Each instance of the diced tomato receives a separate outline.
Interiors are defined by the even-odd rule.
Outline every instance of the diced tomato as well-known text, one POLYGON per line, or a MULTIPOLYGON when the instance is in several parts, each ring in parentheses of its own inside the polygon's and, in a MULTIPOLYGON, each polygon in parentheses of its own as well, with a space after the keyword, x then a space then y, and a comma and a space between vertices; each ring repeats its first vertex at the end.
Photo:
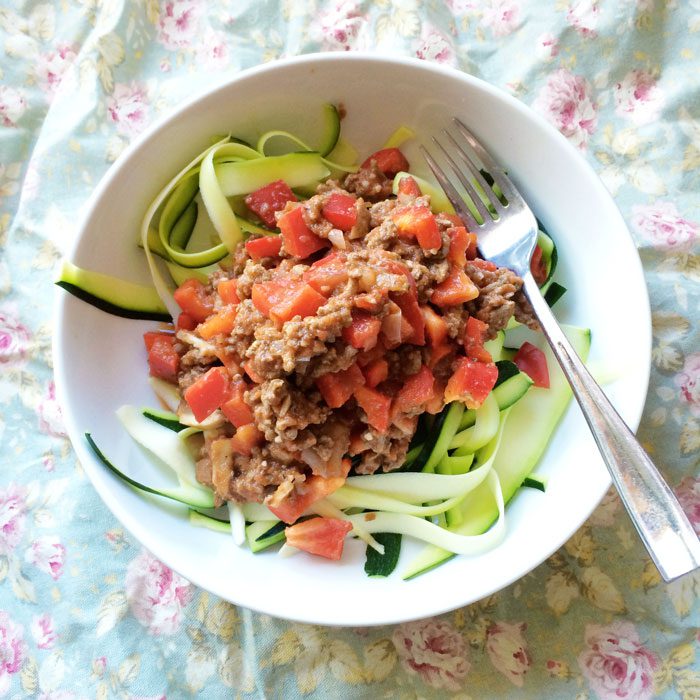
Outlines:
POLYGON ((530 263, 530 267, 531 273, 539 287, 547 280, 547 267, 543 258, 543 252, 540 246, 536 244, 530 263))
POLYGON ((282 238, 276 235, 272 236, 262 236, 258 238, 246 241, 245 246, 246 250, 251 259, 257 261, 267 257, 276 257, 280 255, 282 243, 282 238))
POLYGON ((483 402, 493 388, 498 377, 498 370, 495 364, 475 361, 465 357, 457 359, 457 367, 448 382, 444 395, 446 402, 457 401, 463 402, 467 408, 478 408, 483 402))
POLYGON ((240 301, 237 291, 237 279, 226 279, 218 282, 217 287, 217 292, 222 301, 226 305, 235 305, 241 302, 240 301))
POLYGON ((377 289, 370 293, 358 294, 354 299, 353 303, 357 308, 375 313, 380 311, 388 295, 385 290, 377 289))
POLYGON ((348 279, 348 275, 347 264, 345 255, 336 251, 333 251, 311 265, 311 266, 304 274, 304 280, 318 292, 328 296, 339 286, 345 283, 348 279))
POLYGON ((422 406, 433 397, 435 379, 432 372, 428 366, 422 365, 419 371, 405 379, 403 385, 396 396, 392 408, 392 413, 397 413, 401 412, 406 413, 422 406))
POLYGON ((467 260, 473 260, 477 257, 478 251, 477 245, 478 241, 477 235, 474 233, 468 233, 469 240, 465 254, 467 260))
MULTIPOLYGON (((290 494, 278 503, 269 502, 265 503, 274 515, 287 524, 292 524, 314 503, 328 496, 340 488, 345 482, 345 476, 331 477, 322 477, 318 475, 311 475, 290 494)), ((350 460, 343 460, 346 476, 350 466, 350 460)))
POLYGON ((151 351, 150 350, 156 340, 162 340, 173 346, 176 340, 174 334, 160 331, 148 331, 143 334, 144 343, 147 351, 151 351))
POLYGON ((150 373, 151 375, 172 383, 176 383, 179 367, 180 358, 177 352, 173 346, 175 337, 162 334, 154 334, 158 336, 151 341, 148 353, 148 360, 150 373))
POLYGON ((413 177, 406 175, 401 178, 398 185, 398 194, 413 197, 419 197, 422 193, 417 181, 413 177))
POLYGON ((243 372, 240 365, 240 359, 235 352, 228 348, 221 345, 216 347, 216 355, 223 364, 230 376, 234 376, 243 372))
POLYGON ((387 379, 389 372, 389 366, 387 360, 382 358, 380 358, 373 361, 363 368, 363 372, 366 385, 371 388, 375 388, 379 384, 387 379))
POLYGON ((288 185, 282 180, 277 180, 261 188, 246 196, 245 201, 247 207, 259 217, 267 227, 276 227, 276 222, 275 213, 282 210, 289 201, 297 201, 296 197, 288 185))
POLYGON ((453 306, 476 299, 479 294, 479 290, 463 270, 458 267, 453 266, 447 278, 434 289, 430 301, 438 306, 445 307, 453 306))
POLYGON ((488 271, 496 271, 498 268, 496 264, 491 261, 484 260, 479 258, 474 258, 476 259, 471 260, 471 264, 475 267, 488 271))
POLYGON ((236 432, 231 439, 231 449, 238 454, 245 456, 250 456, 254 447, 261 445, 265 437, 252 422, 237 428, 236 432))
POLYGON ((362 386, 365 382, 364 376, 356 362, 347 369, 327 374, 321 376, 316 379, 316 385, 323 397, 327 405, 331 408, 338 408, 346 403, 353 394, 356 388, 362 386))
POLYGON ((189 279, 184 282, 174 293, 175 300, 183 311, 189 315, 192 319, 198 323, 204 321, 213 312, 214 306, 214 302, 210 294, 208 294, 205 287, 199 280, 193 279, 189 279))
POLYGON ((425 344, 425 322, 421 308, 418 303, 413 278, 409 273, 410 280, 413 284, 411 289, 407 292, 402 294, 394 293, 390 295, 392 299, 399 307, 402 313, 403 319, 408 322, 413 330, 411 334, 406 335, 402 334, 402 341, 421 346, 425 344))
POLYGON ((399 171, 405 171, 409 169, 409 163, 401 151, 397 148, 385 148, 377 151, 368 157, 362 164, 361 168, 369 168, 374 160, 378 168, 385 176, 393 178, 399 171))
POLYGON ((328 241, 314 234, 304 221, 303 214, 303 206, 299 205, 279 218, 278 224, 283 238, 285 251, 290 255, 303 259, 327 246, 328 241))
POLYGON ((395 211, 392 215, 392 219, 400 236, 407 238, 416 238, 420 246, 426 250, 438 249, 442 244, 442 240, 437 222, 430 209, 424 206, 409 206, 395 211))
POLYGON ((470 242, 470 235, 464 226, 448 228, 447 232, 450 238, 450 245, 447 258, 451 263, 459 267, 464 267, 466 263, 466 252, 470 242))
POLYGON ((485 362, 491 362, 492 358, 489 352, 485 349, 484 345, 488 328, 487 324, 472 316, 467 319, 464 336, 464 343, 465 353, 468 358, 478 361, 485 362))
POLYGON ((183 312, 178 315, 176 326, 178 330, 194 330, 197 324, 195 320, 190 316, 184 312, 183 312))
POLYGON ((297 316, 304 318, 315 315, 319 308, 326 303, 327 299, 308 284, 303 283, 286 289, 280 300, 270 308, 269 317, 276 322, 281 324, 297 316))
POLYGON ((357 221, 356 198, 352 196, 338 192, 333 192, 328 197, 322 207, 322 216, 336 228, 346 232, 350 231, 357 221))
POLYGON ((353 309, 352 314, 352 321, 350 325, 342 329, 342 337, 344 341, 353 347, 362 350, 369 350, 377 344, 378 336, 381 329, 381 320, 367 312, 360 309, 353 309))
POLYGON ((333 560, 339 560, 342 555, 346 535, 352 530, 352 523, 338 518, 316 517, 301 522, 285 529, 285 535, 287 544, 312 554, 324 557, 333 560))
POLYGON ((273 306, 282 301, 287 292, 294 284, 289 278, 277 279, 253 284, 251 292, 251 299, 255 308, 263 314, 268 317, 273 306))
POLYGON ((257 373, 252 365, 252 361, 248 361, 244 363, 243 362, 242 367, 248 376, 254 383, 259 384, 263 383, 264 379, 257 373))
POLYGON ((448 329, 445 319, 434 311, 431 307, 426 305, 420 307, 424 319, 426 332, 429 345, 434 348, 441 345, 447 341, 448 329))
POLYGON ((444 394, 446 386, 446 381, 436 379, 432 398, 427 401, 424 407, 425 412, 431 415, 435 415, 441 412, 445 405, 444 394))
POLYGON ((243 379, 236 379, 231 384, 229 396, 220 407, 226 419, 230 422, 237 428, 254 422, 254 416, 250 406, 244 401, 244 394, 249 388, 243 379))
POLYGON ((228 374, 224 367, 213 367, 200 377, 184 391, 184 398, 190 407, 197 421, 201 422, 218 409, 227 398, 230 390, 228 374))
POLYGON ((376 390, 365 386, 361 386, 355 389, 354 395, 359 405, 364 411, 367 416, 367 423, 380 432, 386 432, 389 426, 390 416, 391 398, 376 390))
POLYGON ((533 381, 535 386, 542 388, 549 388, 550 382, 548 367, 546 357, 542 351, 532 344, 526 341, 522 345, 517 352, 513 360, 520 370, 528 375, 533 381))
POLYGON ((378 359, 383 358, 386 353, 386 348, 381 337, 380 338, 377 343, 377 345, 368 351, 363 351, 357 354, 357 362, 359 366, 363 368, 378 359))
POLYGON ((197 326, 197 332, 203 339, 208 340, 217 335, 229 335, 234 327, 237 311, 235 307, 229 306, 212 315, 205 321, 201 323, 197 326))
POLYGON ((434 347, 431 351, 428 366, 433 370, 439 363, 439 362, 449 355, 455 352, 455 349, 453 345, 447 343, 434 347))

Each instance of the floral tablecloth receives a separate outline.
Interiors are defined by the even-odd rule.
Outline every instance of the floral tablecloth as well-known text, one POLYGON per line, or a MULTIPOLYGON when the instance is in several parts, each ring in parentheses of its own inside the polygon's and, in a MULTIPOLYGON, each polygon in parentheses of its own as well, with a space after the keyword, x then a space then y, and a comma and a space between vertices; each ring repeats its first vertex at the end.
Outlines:
POLYGON ((381 628, 332 629, 289 623, 237 608, 195 588, 140 547, 109 514, 86 479, 65 436, 51 374, 52 268, 75 235, 78 215, 96 183, 133 137, 180 101, 248 66, 314 50, 378 50, 450 64, 506 89, 541 113, 584 152, 616 199, 639 246, 653 307, 653 367, 648 401, 639 433, 700 532, 700 255, 700 2, 696 0, 375 0, 218 0, 51 0, 47 2, 0 0, 0 635, 0 696, 54 698, 306 697, 492 698, 700 698, 700 574, 664 586, 643 550, 615 495, 611 493, 567 545, 525 578, 486 600, 438 618, 381 628))

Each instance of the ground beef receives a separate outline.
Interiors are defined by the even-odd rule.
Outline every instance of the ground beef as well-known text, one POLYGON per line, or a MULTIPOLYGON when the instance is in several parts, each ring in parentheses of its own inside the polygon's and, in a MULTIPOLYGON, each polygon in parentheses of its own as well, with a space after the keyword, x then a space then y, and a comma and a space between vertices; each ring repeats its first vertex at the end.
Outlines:
MULTIPOLYGON (((430 206, 428 197, 408 195, 391 196, 392 182, 373 164, 339 182, 331 180, 319 186, 315 195, 303 203, 291 202, 277 216, 300 206, 306 226, 324 241, 324 247, 304 261, 287 254, 283 245, 280 257, 250 260, 244 245, 239 245, 226 268, 214 274, 203 290, 213 302, 215 313, 225 309, 215 285, 222 279, 235 279, 239 301, 230 332, 206 340, 195 331, 178 331, 176 348, 180 357, 179 385, 182 392, 204 373, 223 362, 236 387, 246 382, 243 398, 253 417, 252 445, 245 455, 234 451, 231 439, 236 429, 226 421, 215 430, 206 430, 196 469, 197 480, 215 489, 217 502, 227 500, 278 503, 294 491, 302 493, 310 475, 329 477, 345 475, 347 468, 346 455, 353 455, 356 473, 364 474, 400 468, 424 406, 409 406, 391 413, 391 424, 384 433, 371 426, 370 418, 351 392, 339 408, 323 392, 323 377, 352 369, 341 381, 349 381, 378 358, 386 360, 386 375, 375 388, 388 398, 398 394, 407 380, 427 364, 440 388, 451 378, 457 358, 463 355, 462 340, 467 319, 472 315, 488 324, 490 337, 506 325, 512 315, 531 326, 535 322, 522 292, 522 280, 507 269, 490 270, 483 261, 469 261, 464 270, 480 291, 477 300, 449 308, 432 307, 446 322, 449 351, 433 362, 433 348, 429 337, 424 345, 399 344, 396 325, 403 295, 416 293, 414 304, 430 305, 433 290, 448 278, 454 262, 448 259, 454 218, 436 216, 442 242, 437 250, 423 250, 415 239, 398 234, 393 218, 397 208, 430 206), (283 281, 282 287, 298 290, 311 285, 316 298, 315 311, 278 324, 261 303, 261 294, 275 295, 280 286, 258 287, 253 303, 253 288, 271 281, 283 281), (355 195, 356 224, 348 231, 337 230, 323 215, 324 206, 333 195, 355 195), (382 330, 377 347, 354 341, 357 317, 382 330), (325 278, 314 288, 315 262, 324 257, 324 265, 340 264, 337 282, 325 278)), ((411 311, 404 311, 403 326, 407 323, 411 311)))
POLYGON ((374 161, 369 168, 362 168, 356 173, 350 174, 345 178, 344 185, 345 190, 355 194, 370 202, 375 202, 389 198, 392 194, 393 181, 385 176, 379 169, 374 161))
POLYGON ((478 298, 466 305, 469 313, 488 325, 488 338, 494 338, 498 331, 506 327, 515 310, 515 296, 522 286, 522 279, 509 269, 503 268, 498 268, 494 271, 488 270, 478 266, 469 260, 465 269, 468 275, 479 289, 480 293, 478 298))

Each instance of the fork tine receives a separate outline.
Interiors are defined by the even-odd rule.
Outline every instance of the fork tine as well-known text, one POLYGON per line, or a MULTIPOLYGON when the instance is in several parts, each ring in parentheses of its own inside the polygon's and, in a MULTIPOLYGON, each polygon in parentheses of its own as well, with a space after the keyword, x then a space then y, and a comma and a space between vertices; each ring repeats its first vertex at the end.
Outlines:
POLYGON ((455 208, 460 217, 471 231, 475 231, 482 225, 476 219, 463 201, 462 197, 446 176, 442 169, 433 158, 427 150, 421 144, 420 148, 428 165, 443 189, 447 194, 449 199, 455 208))
MULTIPOLYGON (((482 200, 478 192, 473 185, 465 175, 462 170, 442 144, 433 137, 433 141, 440 149, 449 163, 452 169, 464 188, 471 200, 474 206, 482 217, 483 221, 487 221, 493 217, 482 200)), ((472 174, 476 170, 464 152, 462 154, 472 174)))
POLYGON ((515 189, 511 182, 503 173, 502 169, 494 160, 472 133, 460 119, 454 117, 453 120, 458 130, 467 141, 497 185, 498 185, 509 202, 513 199, 519 199, 520 195, 515 189))
MULTIPOLYGON (((452 134, 445 130, 443 130, 445 134, 452 143, 455 149, 459 154, 485 196, 493 207, 497 212, 501 209, 503 205, 492 188, 483 176, 478 166, 464 149, 457 141, 452 134)), ((459 173, 460 181, 464 177, 462 173, 459 173)), ((478 200, 483 201, 480 196, 478 200)))

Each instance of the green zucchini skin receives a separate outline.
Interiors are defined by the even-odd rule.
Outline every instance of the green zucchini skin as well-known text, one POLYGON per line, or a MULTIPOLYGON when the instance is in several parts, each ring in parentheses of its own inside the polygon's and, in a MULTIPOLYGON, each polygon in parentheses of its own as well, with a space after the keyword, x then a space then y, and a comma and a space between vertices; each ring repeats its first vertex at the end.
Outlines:
POLYGON ((107 275, 86 270, 64 260, 56 284, 78 298, 110 314, 131 319, 171 322, 172 318, 153 288, 127 282, 107 275))
POLYGON ((172 320, 170 313, 153 310, 142 309, 142 310, 126 308, 101 297, 96 296, 76 285, 63 280, 58 280, 56 284, 76 297, 101 310, 113 315, 125 318, 139 320, 149 320, 161 322, 171 322, 172 320))
MULTIPOLYGON (((545 352, 550 369, 550 388, 530 391, 513 408, 506 422, 501 444, 494 463, 494 469, 500 478, 505 504, 510 501, 538 463, 571 399, 571 390, 550 349, 546 347, 545 352), (538 416, 537 430, 533 429, 532 416, 538 416)), ((476 535, 487 531, 497 517, 496 507, 485 488, 480 485, 466 497, 464 504, 470 511, 469 521, 460 527, 461 534, 476 535)), ((401 576, 405 581, 428 571, 454 557, 453 553, 430 545, 413 561, 401 576)), ((564 331, 582 360, 587 360, 591 342, 591 333, 589 329, 563 326, 564 331)))

